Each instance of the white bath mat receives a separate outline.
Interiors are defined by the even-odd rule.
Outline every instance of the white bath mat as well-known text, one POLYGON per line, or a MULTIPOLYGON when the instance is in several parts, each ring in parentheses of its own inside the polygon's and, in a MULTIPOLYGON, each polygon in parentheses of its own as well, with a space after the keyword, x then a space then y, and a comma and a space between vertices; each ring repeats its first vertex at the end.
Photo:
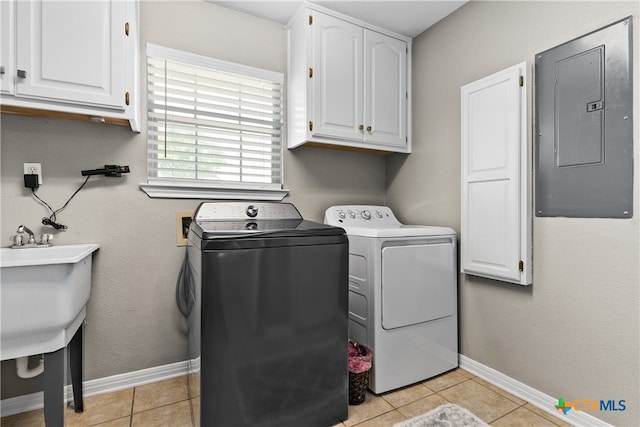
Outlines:
POLYGON ((454 404, 444 404, 426 413, 396 424, 392 427, 489 427, 486 423, 466 409, 454 404))

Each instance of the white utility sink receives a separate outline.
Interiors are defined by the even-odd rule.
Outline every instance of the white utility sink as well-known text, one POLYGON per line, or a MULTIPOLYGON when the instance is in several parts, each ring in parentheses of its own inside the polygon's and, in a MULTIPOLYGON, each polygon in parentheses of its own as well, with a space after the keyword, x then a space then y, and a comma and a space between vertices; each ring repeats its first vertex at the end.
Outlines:
POLYGON ((0 248, 0 322, 0 360, 10 359, 55 351, 67 345, 85 317, 85 307, 90 295, 91 283, 92 253, 100 248, 99 244, 54 245, 46 248, 24 248, 18 249, 0 248))

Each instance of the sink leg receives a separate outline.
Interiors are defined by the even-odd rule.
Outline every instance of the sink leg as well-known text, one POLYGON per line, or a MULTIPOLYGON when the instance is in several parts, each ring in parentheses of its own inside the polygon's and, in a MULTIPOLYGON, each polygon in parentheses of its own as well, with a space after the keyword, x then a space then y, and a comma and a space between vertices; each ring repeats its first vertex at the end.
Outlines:
POLYGON ((53 352, 45 353, 44 358, 44 414, 46 427, 64 427, 64 391, 66 371, 65 355, 66 351, 65 347, 53 352))
POLYGON ((82 384, 83 370, 83 325, 81 325, 74 335, 68 346, 70 361, 70 369, 74 399, 73 408, 76 413, 79 413, 83 412, 83 388, 82 384))

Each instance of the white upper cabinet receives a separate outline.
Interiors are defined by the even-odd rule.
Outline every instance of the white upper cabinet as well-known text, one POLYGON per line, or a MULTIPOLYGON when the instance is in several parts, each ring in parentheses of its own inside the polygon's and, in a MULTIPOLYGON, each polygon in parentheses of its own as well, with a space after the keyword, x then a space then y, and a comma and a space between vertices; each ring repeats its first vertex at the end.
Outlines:
POLYGON ((462 126, 461 169, 461 267, 463 273, 524 285, 532 284, 531 241, 531 201, 526 92, 526 62, 507 69, 461 87, 462 126))
MULTIPOLYGON (((137 3, 133 0, 63 1, 29 0, 21 0, 14 2, 2 1, 3 12, 7 3, 15 10, 15 29, 6 31, 16 39, 7 43, 10 58, 15 58, 15 64, 6 63, 6 72, 3 76, 3 94, 13 94, 2 98, 2 112, 83 119, 130 125, 133 130, 139 131, 138 69, 139 53, 137 30, 137 3)), ((3 13, 3 52, 5 47, 5 34, 4 23, 6 18, 3 13)))
POLYGON ((15 61, 13 53, 13 48, 15 41, 15 3, 11 1, 0 1, 0 94, 14 94, 14 88, 13 72, 15 69, 15 61))
POLYGON ((20 96, 47 99, 100 106, 121 110, 125 108, 124 83, 122 77, 124 73, 124 33, 125 11, 124 3, 120 1, 109 2, 103 1, 58 2, 44 1, 18 1, 17 6, 17 69, 16 94, 20 96))
POLYGON ((308 99, 312 104, 313 115, 309 117, 312 135, 350 140, 362 140, 363 134, 359 127, 363 122, 363 28, 324 14, 315 13, 310 26, 313 56, 310 63, 308 80, 312 96, 308 99))
POLYGON ((309 69, 309 82, 313 96, 308 99, 312 104, 313 117, 309 117, 312 135, 351 140, 362 140, 362 132, 357 128, 363 121, 362 75, 363 53, 362 28, 336 18, 318 13, 311 16, 313 21, 310 25, 313 55, 309 69))
POLYGON ((373 31, 365 31, 364 39, 365 43, 365 90, 364 94, 365 104, 365 128, 364 141, 368 143, 398 147, 401 151, 407 148, 407 104, 408 100, 407 77, 407 60, 408 48, 407 43, 381 34, 373 31))
POLYGON ((411 149, 409 133, 410 120, 409 67, 411 40, 331 12, 305 8, 290 23, 288 30, 288 147, 293 148, 305 144, 378 151, 408 153, 411 149))

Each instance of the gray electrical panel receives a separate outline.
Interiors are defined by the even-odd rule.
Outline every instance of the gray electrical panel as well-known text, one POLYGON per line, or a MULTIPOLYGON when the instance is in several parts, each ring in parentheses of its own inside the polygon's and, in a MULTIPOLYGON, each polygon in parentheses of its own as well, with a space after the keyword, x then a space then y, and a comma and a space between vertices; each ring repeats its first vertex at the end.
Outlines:
POLYGON ((628 17, 611 25, 536 55, 535 64, 535 111, 536 117, 535 140, 535 215, 592 218, 631 218, 633 214, 633 95, 632 72, 632 18, 628 17))

